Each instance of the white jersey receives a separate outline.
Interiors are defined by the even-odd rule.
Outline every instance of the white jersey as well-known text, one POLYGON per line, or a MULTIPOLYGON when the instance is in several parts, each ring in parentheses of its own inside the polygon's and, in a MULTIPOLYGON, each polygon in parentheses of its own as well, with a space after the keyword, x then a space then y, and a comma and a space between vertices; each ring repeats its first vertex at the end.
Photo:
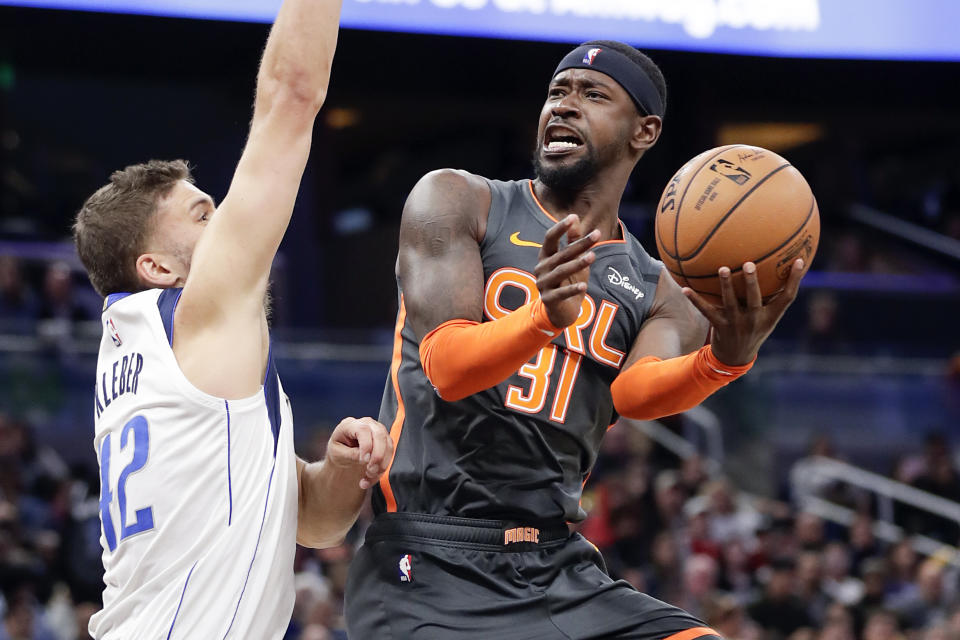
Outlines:
POLYGON ((185 639, 219 640, 225 638, 260 640, 281 639, 288 625, 294 603, 293 566, 297 528, 298 492, 291 411, 271 358, 263 390, 246 399, 226 401, 199 391, 183 376, 171 349, 174 311, 181 289, 109 295, 102 317, 104 328, 97 367, 95 445, 100 466, 101 488, 100 507, 105 589, 104 608, 90 619, 89 631, 96 640, 185 639))

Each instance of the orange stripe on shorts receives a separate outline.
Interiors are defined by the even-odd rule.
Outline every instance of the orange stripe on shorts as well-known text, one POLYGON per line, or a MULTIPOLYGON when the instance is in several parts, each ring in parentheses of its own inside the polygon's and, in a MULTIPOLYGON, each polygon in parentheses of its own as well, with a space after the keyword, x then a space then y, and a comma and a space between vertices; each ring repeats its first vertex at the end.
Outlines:
POLYGON ((711 628, 707 627, 694 627, 678 632, 664 638, 663 640, 694 640, 704 636, 711 635, 720 636, 720 634, 711 628))

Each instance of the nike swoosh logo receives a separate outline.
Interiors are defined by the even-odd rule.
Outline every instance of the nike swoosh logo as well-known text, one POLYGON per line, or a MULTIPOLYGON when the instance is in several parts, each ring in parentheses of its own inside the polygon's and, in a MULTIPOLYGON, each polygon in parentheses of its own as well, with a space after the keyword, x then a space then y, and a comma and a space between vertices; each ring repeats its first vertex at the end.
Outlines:
POLYGON ((527 247, 542 248, 542 244, 534 242, 519 239, 519 232, 515 232, 509 238, 511 243, 515 245, 523 247, 527 247))

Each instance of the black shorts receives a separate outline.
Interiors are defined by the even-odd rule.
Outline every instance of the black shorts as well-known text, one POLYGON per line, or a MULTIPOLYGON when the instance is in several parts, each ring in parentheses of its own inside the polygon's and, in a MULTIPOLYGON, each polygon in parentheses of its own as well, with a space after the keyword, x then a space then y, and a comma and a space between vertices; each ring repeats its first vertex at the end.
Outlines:
POLYGON ((389 512, 378 517, 368 530, 365 541, 351 565, 346 594, 346 617, 349 640, 446 640, 469 639, 482 640, 585 639, 606 638, 652 640, 717 640, 717 633, 682 610, 639 592, 624 581, 613 581, 606 573, 600 551, 579 534, 570 534, 565 527, 389 512))

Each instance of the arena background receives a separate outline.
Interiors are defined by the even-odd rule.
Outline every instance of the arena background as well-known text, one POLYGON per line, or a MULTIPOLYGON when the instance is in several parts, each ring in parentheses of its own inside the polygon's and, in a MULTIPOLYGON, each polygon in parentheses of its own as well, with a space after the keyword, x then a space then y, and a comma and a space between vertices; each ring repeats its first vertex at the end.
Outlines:
MULTIPOLYGON (((651 25, 650 41, 679 49, 646 49, 664 70, 670 91, 663 137, 638 167, 620 212, 625 223, 652 251, 653 208, 670 175, 695 153, 730 141, 761 145, 783 154, 809 178, 824 222, 820 249, 796 302, 761 354, 755 370, 693 412, 654 423, 623 423, 612 430, 584 498, 592 513, 582 531, 604 550, 612 574, 695 612, 732 639, 959 638, 960 495, 960 172, 960 49, 941 34, 960 17, 951 2, 865 4, 849 0, 849 50, 804 52, 793 31, 721 30, 720 52, 791 45, 787 58, 714 53, 700 38, 655 39, 676 25, 651 25), (886 49, 853 51, 885 12, 906 6, 923 16, 914 23, 886 23, 878 39, 886 49)), ((189 158, 199 185, 219 199, 224 195, 245 137, 266 24, 0 7, 0 581, 3 588, 1 638, 76 638, 100 595, 98 492, 90 391, 98 341, 100 300, 89 287, 67 237, 78 205, 117 168, 151 158, 189 158)), ((502 32, 555 42, 403 33, 461 28, 398 22, 392 31, 343 30, 332 81, 293 221, 274 268, 275 326, 281 375, 294 404, 299 454, 319 458, 329 429, 344 415, 376 415, 387 370, 397 296, 393 276, 399 216, 406 194, 421 174, 446 165, 502 179, 528 177, 536 120, 551 71, 578 38, 523 32, 512 17, 502 32)), ((298 604, 288 638, 342 637, 342 580, 361 526, 342 548, 298 555, 298 604)))

